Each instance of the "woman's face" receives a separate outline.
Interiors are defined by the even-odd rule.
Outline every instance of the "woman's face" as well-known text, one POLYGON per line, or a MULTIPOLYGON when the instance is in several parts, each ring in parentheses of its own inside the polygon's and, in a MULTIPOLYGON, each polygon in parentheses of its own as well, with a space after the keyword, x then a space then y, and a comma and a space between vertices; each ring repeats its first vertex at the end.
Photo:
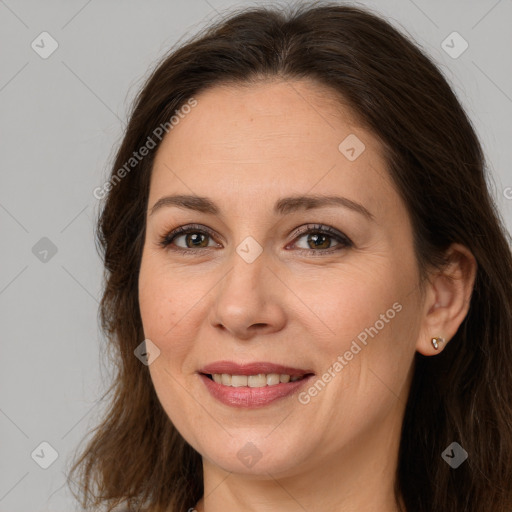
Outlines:
POLYGON ((139 300, 145 336, 161 351, 148 368, 161 404, 181 435, 211 464, 236 473, 291 475, 318 465, 328 468, 362 449, 374 458, 384 447, 396 448, 411 376, 411 366, 421 331, 422 303, 410 221, 404 205, 388 177, 377 139, 359 126, 350 111, 311 81, 265 83, 248 87, 215 87, 197 96, 197 105, 167 134, 157 152, 150 187, 146 236, 139 278, 139 300), (179 226, 191 230, 168 237, 165 248, 160 242, 179 226), (161 198, 186 195, 180 201, 161 198))

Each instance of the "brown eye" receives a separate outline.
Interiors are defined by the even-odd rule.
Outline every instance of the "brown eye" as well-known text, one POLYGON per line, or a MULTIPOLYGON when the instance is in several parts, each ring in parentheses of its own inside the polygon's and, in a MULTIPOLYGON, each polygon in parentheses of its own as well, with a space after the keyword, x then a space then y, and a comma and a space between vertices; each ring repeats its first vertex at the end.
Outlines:
POLYGON ((315 234, 309 233, 308 236, 307 243, 311 249, 321 248, 322 249, 326 249, 330 248, 331 243, 330 242, 331 237, 329 235, 321 234, 315 234))
POLYGON ((212 235, 209 231, 199 227, 193 226, 189 226, 187 227, 180 227, 172 231, 161 238, 159 245, 165 248, 171 248, 181 252, 193 252, 188 249, 205 249, 216 245, 209 245, 209 241, 212 239, 212 235), (176 241, 182 239, 184 240, 177 244, 176 241))
MULTIPOLYGON (((310 254, 329 254, 336 251, 353 246, 351 240, 342 233, 328 226, 318 225, 314 224, 300 229, 295 232, 295 240, 306 239, 306 247, 297 247, 298 250, 310 254)), ((190 225, 180 227, 163 236, 159 242, 160 247, 167 248, 185 254, 192 254, 195 249, 207 249, 218 246, 213 237, 213 232, 202 226, 190 225), (176 241, 183 239, 180 243, 176 243, 176 241), (209 244, 210 240, 213 244, 209 244)))
POLYGON ((178 238, 184 235, 185 243, 186 247, 207 247, 208 243, 204 243, 209 235, 201 233, 195 232, 179 236, 175 238, 178 238))
POLYGON ((328 253, 353 246, 353 243, 344 235, 328 226, 314 225, 308 225, 307 229, 297 234, 296 241, 305 238, 305 247, 299 247, 299 250, 302 250, 310 252, 328 252, 328 253), (336 243, 333 248, 333 240, 335 239, 336 243))

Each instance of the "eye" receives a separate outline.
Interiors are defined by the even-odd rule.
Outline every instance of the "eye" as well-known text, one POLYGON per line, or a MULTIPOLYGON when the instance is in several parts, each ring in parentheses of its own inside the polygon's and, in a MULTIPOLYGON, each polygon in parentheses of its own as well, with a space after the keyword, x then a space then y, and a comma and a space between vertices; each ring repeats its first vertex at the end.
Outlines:
POLYGON ((353 246, 352 241, 345 235, 330 227, 316 224, 310 224, 303 228, 299 228, 294 234, 298 240, 305 238, 306 247, 300 247, 299 251, 305 251, 309 253, 330 253, 353 246), (337 244, 332 248, 332 239, 336 240, 337 244))
MULTIPOLYGON (((293 234, 295 240, 299 240, 307 236, 306 243, 307 247, 298 247, 299 252, 316 253, 330 253, 353 246, 352 241, 344 234, 330 227, 317 224, 310 224, 296 230, 293 234), (332 242, 333 238, 338 244, 332 247, 332 242)), ((192 254, 194 248, 199 249, 208 249, 212 247, 219 246, 215 243, 209 246, 209 241, 213 241, 214 234, 208 229, 199 225, 190 225, 177 228, 161 237, 158 243, 162 248, 172 248, 172 250, 185 254, 192 254), (175 243, 181 238, 183 238, 183 246, 175 243)))
POLYGON ((177 245, 171 249, 183 253, 191 253, 189 249, 194 248, 205 249, 213 246, 208 246, 208 239, 213 237, 212 232, 201 226, 195 225, 190 225, 188 226, 182 226, 165 235, 160 239, 159 244, 161 247, 166 248, 174 244, 176 240, 183 238, 184 245, 177 245))

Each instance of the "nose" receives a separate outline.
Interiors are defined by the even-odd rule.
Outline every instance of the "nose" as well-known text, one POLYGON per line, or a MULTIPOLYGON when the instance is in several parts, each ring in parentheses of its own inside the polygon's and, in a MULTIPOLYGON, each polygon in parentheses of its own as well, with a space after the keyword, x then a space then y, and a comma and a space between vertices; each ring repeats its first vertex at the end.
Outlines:
POLYGON ((286 324, 285 304, 287 287, 277 278, 277 272, 270 267, 268 259, 264 250, 252 263, 245 260, 234 250, 233 254, 227 263, 228 269, 215 290, 210 317, 210 323, 215 328, 227 331, 235 338, 242 340, 249 340, 255 336, 274 333, 280 331, 286 324))

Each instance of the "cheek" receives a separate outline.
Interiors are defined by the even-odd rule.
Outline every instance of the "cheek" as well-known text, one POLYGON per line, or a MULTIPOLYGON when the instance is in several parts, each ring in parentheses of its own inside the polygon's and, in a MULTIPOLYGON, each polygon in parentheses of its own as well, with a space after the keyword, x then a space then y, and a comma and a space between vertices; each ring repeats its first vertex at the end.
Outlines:
POLYGON ((145 337, 154 342, 160 350, 160 357, 155 363, 155 368, 164 364, 173 374, 190 371, 187 356, 191 356, 194 350, 194 337, 200 323, 201 318, 205 313, 203 300, 211 286, 204 277, 183 276, 179 269, 169 268, 162 259, 156 258, 142 260, 139 278, 139 304, 143 328, 145 337))
POLYGON ((158 262, 142 259, 139 280, 139 304, 144 333, 145 337, 157 345, 161 353, 148 368, 154 388, 159 400, 170 419, 180 432, 194 432, 192 426, 196 420, 197 411, 180 382, 184 364, 193 344, 187 324, 188 315, 192 314, 191 307, 197 302, 183 286, 183 280, 177 279, 173 273, 164 270, 158 262))
MULTIPOLYGON (((386 265, 369 264, 357 267, 350 265, 343 269, 331 272, 327 278, 309 280, 302 277, 290 286, 302 300, 306 307, 307 321, 322 336, 328 344, 330 351, 342 348, 347 343, 366 329, 378 322, 378 327, 383 328, 382 322, 397 315, 398 306, 393 304, 402 302, 403 293, 401 284, 406 278, 403 273, 399 278, 393 269, 386 265), (380 319, 384 314, 384 320, 380 319)), ((390 325, 391 321, 385 324, 390 325)))
MULTIPOLYGON (((404 388, 414 354, 414 344, 418 326, 418 312, 417 295, 409 293, 412 273, 407 278, 407 268, 402 272, 382 267, 380 272, 375 271, 370 274, 348 272, 334 280, 324 287, 324 303, 318 306, 319 315, 329 327, 328 336, 315 338, 321 354, 320 366, 326 372, 318 377, 325 385, 319 382, 315 389, 308 388, 302 397, 306 406, 315 409, 316 420, 335 425, 343 425, 347 433, 346 441, 350 440, 350 432, 355 432, 384 420, 397 404, 397 397, 404 388)), ((335 447, 340 443, 339 429, 334 428, 325 433, 327 439, 335 447)), ((321 295, 315 292, 316 301, 321 295)))
MULTIPOLYGON (((323 281, 322 286, 303 285, 296 295, 307 298, 315 315, 308 313, 310 326, 319 325, 315 338, 319 367, 336 375, 325 396, 331 395, 325 403, 342 402, 351 410, 379 407, 380 401, 393 398, 388 389, 399 391, 403 384, 413 356, 418 326, 418 313, 417 294, 411 292, 411 285, 414 281, 414 268, 400 268, 388 262, 374 262, 370 265, 347 268, 343 273, 332 273, 330 279, 323 281)), ((325 412, 328 416, 334 412, 325 412)))
POLYGON ((150 255, 142 259, 139 277, 139 303, 141 316, 145 334, 149 338, 153 337, 162 340, 169 336, 172 329, 179 325, 180 318, 184 317, 187 311, 192 307, 195 296, 192 292, 196 283, 187 287, 187 281, 179 278, 179 273, 172 269, 167 269, 162 259, 155 256, 150 255))
POLYGON ((170 329, 177 321, 177 312, 174 306, 174 300, 160 280, 156 279, 149 272, 141 273, 141 277, 139 281, 139 302, 140 310, 145 336, 150 339, 161 339, 164 333, 170 329))

